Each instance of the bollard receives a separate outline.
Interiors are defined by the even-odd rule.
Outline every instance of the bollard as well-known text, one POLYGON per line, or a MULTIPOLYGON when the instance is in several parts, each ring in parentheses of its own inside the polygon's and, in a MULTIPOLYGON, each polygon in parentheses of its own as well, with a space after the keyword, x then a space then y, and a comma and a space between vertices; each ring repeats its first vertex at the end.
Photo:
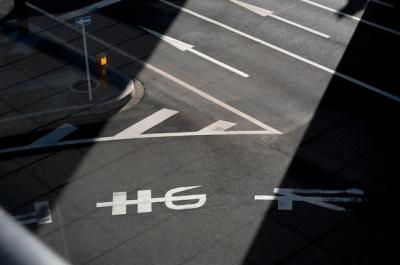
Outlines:
POLYGON ((103 52, 98 54, 97 53, 96 60, 97 69, 99 84, 100 82, 100 86, 102 89, 106 89, 108 85, 107 74, 107 70, 108 60, 107 55, 103 52))

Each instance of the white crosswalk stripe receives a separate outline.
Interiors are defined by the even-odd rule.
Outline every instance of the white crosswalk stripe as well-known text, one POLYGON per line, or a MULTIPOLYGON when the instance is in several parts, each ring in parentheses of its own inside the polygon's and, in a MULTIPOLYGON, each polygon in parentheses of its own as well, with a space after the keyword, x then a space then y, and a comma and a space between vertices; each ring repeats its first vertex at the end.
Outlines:
POLYGON ((120 138, 129 137, 133 135, 139 135, 171 117, 178 113, 178 111, 168 109, 164 108, 136 123, 123 131, 114 136, 120 138))
POLYGON ((200 130, 199 132, 220 131, 224 131, 236 125, 236 123, 227 122, 227 121, 220 120, 200 130))

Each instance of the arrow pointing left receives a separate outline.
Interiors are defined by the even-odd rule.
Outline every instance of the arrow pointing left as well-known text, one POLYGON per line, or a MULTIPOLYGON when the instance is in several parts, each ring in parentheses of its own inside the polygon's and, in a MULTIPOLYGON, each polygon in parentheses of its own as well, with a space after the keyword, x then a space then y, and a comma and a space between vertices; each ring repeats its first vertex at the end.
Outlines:
POLYGON ((222 67, 243 77, 247 78, 249 75, 224 63, 221 62, 213 58, 194 49, 194 46, 168 36, 161 34, 157 32, 141 26, 139 27, 156 37, 159 38, 164 41, 178 49, 184 52, 188 51, 198 56, 222 67))

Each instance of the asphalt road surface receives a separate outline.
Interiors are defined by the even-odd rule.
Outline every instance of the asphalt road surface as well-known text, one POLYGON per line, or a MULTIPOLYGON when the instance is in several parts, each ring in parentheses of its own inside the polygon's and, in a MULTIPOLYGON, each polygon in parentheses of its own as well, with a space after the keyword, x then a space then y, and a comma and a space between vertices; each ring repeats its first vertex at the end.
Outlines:
MULTIPOLYGON (((81 34, 73 29, 75 17, 92 15, 92 25, 87 26, 89 54, 105 51, 112 66, 144 85, 144 96, 138 104, 101 122, 75 125, 55 144, 37 150, 34 146, 18 151, 11 148, 28 145, 38 139, 47 139, 53 130, 36 130, 28 134, 3 137, 0 167, 0 205, 16 217, 33 211, 38 202, 48 202, 52 221, 41 225, 34 222, 26 226, 52 249, 73 264, 136 264, 140 265, 199 264, 398 264, 396 241, 398 237, 398 181, 399 141, 398 118, 400 101, 399 80, 399 1, 329 0, 275 0, 101 1, 35 1, 28 2, 29 22, 81 49, 81 34)), ((9 257, 0 254, 0 264, 11 264, 9 257)))

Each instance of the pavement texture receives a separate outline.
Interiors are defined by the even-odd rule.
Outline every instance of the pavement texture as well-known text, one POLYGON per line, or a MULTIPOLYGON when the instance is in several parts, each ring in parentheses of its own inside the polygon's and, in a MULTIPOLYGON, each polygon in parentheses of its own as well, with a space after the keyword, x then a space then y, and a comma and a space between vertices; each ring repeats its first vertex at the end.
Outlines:
POLYGON ((72 123, 77 124, 101 121, 112 115, 124 106, 134 92, 132 82, 127 76, 117 73, 115 69, 108 69, 108 81, 101 81, 97 72, 95 58, 91 58, 89 66, 91 70, 92 99, 89 98, 88 85, 84 61, 84 54, 79 50, 68 44, 62 39, 48 33, 40 27, 33 26, 32 33, 25 35, 18 34, 15 30, 15 26, 12 22, 5 25, 2 32, 0 49, 2 55, 0 65, 2 81, 0 87, 0 136, 3 137, 24 134, 42 130, 50 129, 65 123, 72 123), (131 93, 123 95, 127 89, 131 89, 131 93))
MULTIPOLYGON (((399 112, 399 80, 396 65, 399 40, 398 1, 385 2, 386 6, 373 1, 319 0, 314 3, 337 10, 333 12, 304 1, 245 1, 281 17, 329 35, 325 38, 272 17, 258 15, 229 0, 147 1, 116 1, 101 8, 95 6, 100 2, 87 0, 58 3, 51 1, 31 1, 28 10, 30 25, 79 49, 81 44, 79 33, 73 27, 75 17, 90 13, 93 23, 87 29, 89 54, 105 52, 115 68, 132 79, 139 79, 145 88, 144 96, 136 106, 95 123, 71 123, 78 128, 60 140, 39 148, 32 146, 21 151, 8 151, 0 154, 0 205, 14 218, 34 211, 35 202, 49 202, 52 222, 40 225, 34 222, 24 225, 45 244, 72 264, 205 265, 323 264, 358 265, 398 264, 399 218, 397 214, 399 178, 399 130, 396 123, 399 112), (145 30, 141 26, 194 46, 183 51, 145 30), (218 64, 216 60, 248 74, 245 78, 218 64), (315 64, 334 70, 325 70, 315 64), (273 133, 272 127, 282 133, 273 133)), ((1 150, 16 146, 27 146, 52 134, 54 128, 1 137, 1 150)), ((52 83, 56 73, 28 79, 29 86, 34 87, 37 82, 52 83)), ((0 252, 0 264, 13 264, 16 252, 0 252)), ((5 67, 0 67, 0 78, 11 75, 2 73, 5 67)), ((6 109, 13 100, 5 99, 6 109)), ((15 69, 15 76, 24 73, 15 69)))

